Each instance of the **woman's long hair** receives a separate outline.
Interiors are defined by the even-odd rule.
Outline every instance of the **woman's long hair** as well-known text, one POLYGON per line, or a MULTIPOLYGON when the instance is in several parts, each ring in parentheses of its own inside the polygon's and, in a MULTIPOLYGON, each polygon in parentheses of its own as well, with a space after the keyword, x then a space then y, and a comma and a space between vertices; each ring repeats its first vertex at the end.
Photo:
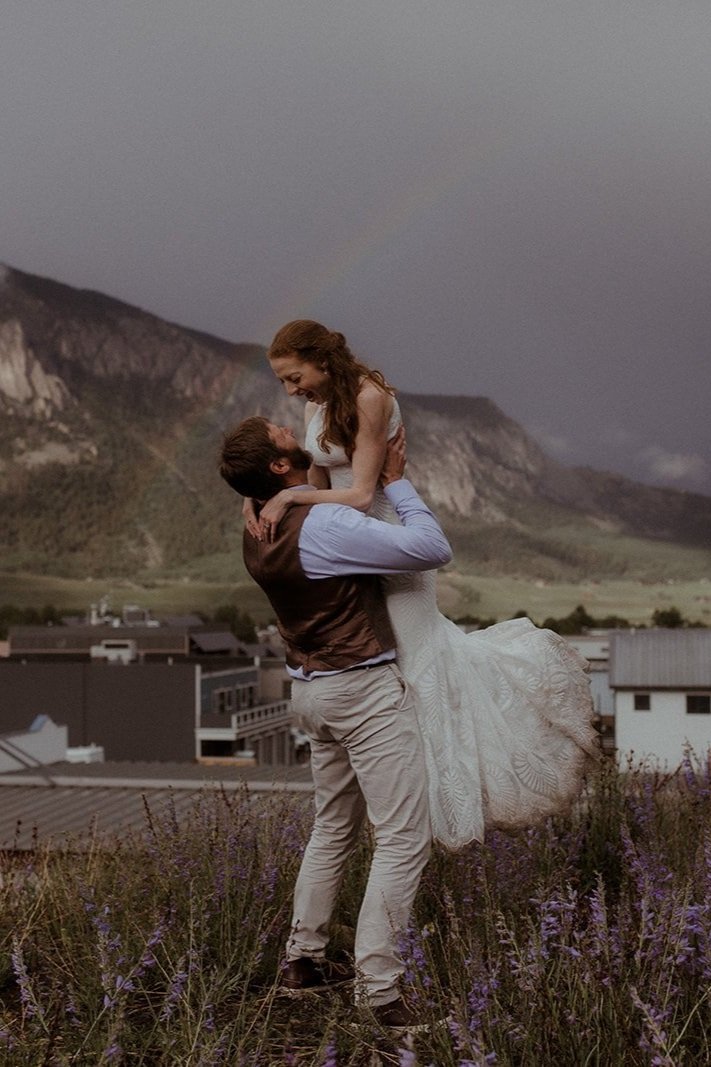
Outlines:
POLYGON ((364 380, 369 380, 382 390, 394 395, 395 390, 389 385, 380 371, 369 368, 353 356, 342 333, 327 330, 325 326, 311 320, 295 320, 283 326, 274 337, 267 354, 270 359, 294 353, 302 360, 315 364, 328 372, 331 382, 331 389, 325 408, 322 432, 318 439, 319 447, 329 453, 328 442, 342 446, 351 461, 359 428, 357 398, 364 380))

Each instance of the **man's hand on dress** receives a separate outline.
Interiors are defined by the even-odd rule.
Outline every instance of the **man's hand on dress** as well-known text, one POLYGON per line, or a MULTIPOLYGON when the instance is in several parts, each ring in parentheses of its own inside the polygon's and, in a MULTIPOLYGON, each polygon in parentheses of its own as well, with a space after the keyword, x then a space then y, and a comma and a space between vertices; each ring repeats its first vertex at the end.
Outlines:
POLYGON ((387 442, 386 452, 380 475, 380 483, 385 486, 403 477, 407 457, 405 429, 401 424, 394 437, 387 442))

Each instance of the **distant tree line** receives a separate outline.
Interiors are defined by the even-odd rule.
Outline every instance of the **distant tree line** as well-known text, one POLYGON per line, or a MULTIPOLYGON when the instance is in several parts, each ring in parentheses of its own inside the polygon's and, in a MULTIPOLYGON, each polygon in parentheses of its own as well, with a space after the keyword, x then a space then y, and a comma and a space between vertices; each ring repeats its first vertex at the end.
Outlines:
MULTIPOLYGON (((644 624, 632 623, 626 618, 614 614, 598 617, 592 616, 583 605, 579 605, 564 617, 547 617, 538 625, 563 635, 581 634, 593 629, 626 629, 633 625, 639 629, 646 628, 644 624)), ((63 625, 63 616, 72 613, 61 610, 50 604, 40 609, 32 608, 21 608, 14 605, 6 604, 0 606, 0 639, 7 639, 9 627, 21 625, 63 625)), ((256 640, 256 622, 249 613, 232 604, 217 607, 213 614, 199 613, 205 623, 225 625, 240 640, 251 643, 256 640)), ((704 623, 687 619, 676 606, 653 611, 651 626, 663 628, 706 628, 704 623)), ((457 624, 474 629, 485 629, 498 621, 495 617, 466 614, 453 619, 457 624)), ((518 610, 511 618, 531 617, 525 610, 518 610)))
MULTIPOLYGON (((638 629, 646 628, 644 624, 632 623, 624 617, 614 614, 597 617, 591 615, 583 605, 579 605, 564 617, 546 617, 539 625, 543 628, 549 629, 562 635, 579 635, 593 629, 624 629, 634 627, 638 629)), ((651 626, 662 628, 706 628, 704 623, 687 619, 676 606, 653 611, 651 626)), ((482 629, 497 623, 496 618, 468 614, 454 619, 457 624, 482 629)), ((531 617, 526 610, 519 610, 511 618, 531 617)))
MULTIPOLYGON (((0 608, 0 639, 7 639, 10 627, 25 625, 35 626, 52 625, 63 625, 63 618, 68 615, 75 614, 68 610, 61 610, 50 604, 40 609, 23 607, 4 603, 0 608)), ((227 627, 238 639, 252 643, 256 640, 256 622, 249 613, 240 609, 233 604, 219 606, 213 614, 198 613, 206 624, 216 623, 227 627)))
POLYGON ((232 604, 220 605, 212 615, 200 614, 206 623, 218 623, 227 627, 237 639, 253 644, 256 640, 256 623, 251 615, 232 604))
POLYGON ((8 604, 2 604, 0 608, 0 639, 7 639, 10 626, 29 625, 62 625, 63 612, 51 605, 47 605, 40 609, 32 608, 22 608, 8 604))

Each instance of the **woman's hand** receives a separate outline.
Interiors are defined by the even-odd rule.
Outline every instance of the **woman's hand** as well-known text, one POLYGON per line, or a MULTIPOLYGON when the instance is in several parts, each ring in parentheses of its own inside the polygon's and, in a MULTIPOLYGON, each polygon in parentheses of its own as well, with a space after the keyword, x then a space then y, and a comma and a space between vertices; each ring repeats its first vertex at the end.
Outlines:
POLYGON ((292 492, 288 489, 284 489, 273 496, 264 506, 261 510, 258 521, 258 530, 257 537, 261 540, 273 541, 279 524, 288 509, 294 502, 292 492))
POLYGON ((258 517, 255 510, 253 502, 251 498, 245 498, 244 501, 242 511, 245 527, 252 537, 259 540, 259 534, 260 530, 258 517))
POLYGON ((387 443, 385 456, 380 474, 380 482, 384 487, 394 481, 399 480, 403 477, 407 458, 405 427, 401 425, 394 436, 387 443))

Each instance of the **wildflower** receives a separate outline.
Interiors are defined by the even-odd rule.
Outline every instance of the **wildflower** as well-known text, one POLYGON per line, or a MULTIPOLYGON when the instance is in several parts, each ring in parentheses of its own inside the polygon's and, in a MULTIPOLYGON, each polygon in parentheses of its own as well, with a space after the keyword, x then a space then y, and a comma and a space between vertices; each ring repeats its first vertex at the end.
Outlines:
POLYGON ((643 1002, 636 988, 630 987, 631 999, 642 1015, 643 1029, 639 1042, 639 1047, 644 1051, 652 1054, 651 1064, 655 1067, 675 1067, 674 1062, 669 1055, 667 1035, 662 1026, 669 1014, 668 1010, 655 1009, 652 1005, 643 1002))
POLYGON ((110 906, 106 903, 97 917, 94 921, 96 928, 100 935, 107 938, 110 933, 110 926, 108 918, 111 912, 110 906))
POLYGON ((28 1017, 39 1015, 37 1002, 31 984, 21 945, 17 938, 13 938, 13 946, 11 954, 12 967, 20 990, 20 997, 23 1010, 28 1017))
POLYGON ((403 977, 406 984, 411 987, 411 997, 416 1003, 420 998, 419 986, 428 990, 433 985, 428 969, 428 965, 423 943, 432 932, 431 928, 425 927, 418 933, 413 927, 408 927, 399 938, 398 949, 405 966, 403 977))
POLYGON ((336 1049, 334 1042, 330 1042, 325 1051, 325 1057, 322 1064, 322 1067, 338 1067, 336 1049))
POLYGON ((275 863, 266 866, 263 870, 260 880, 260 891, 259 896, 264 901, 270 901, 274 898, 279 871, 279 865, 275 863))
POLYGON ((4 1047, 6 1049, 11 1051, 15 1046, 16 1042, 10 1030, 6 1026, 2 1025, 0 1028, 0 1047, 4 1047))
POLYGON ((177 1003, 183 995, 183 991, 188 980, 188 971, 176 971, 173 977, 167 997, 161 1011, 160 1016, 161 1022, 167 1022, 173 1014, 177 1003))
POLYGON ((697 790, 697 778, 692 764, 691 755, 692 750, 689 745, 685 745, 681 766, 682 775, 689 791, 694 795, 697 790))
POLYGON ((480 976, 473 984, 467 999, 470 1013, 468 1028, 472 1033, 480 1030, 485 1016, 489 1009, 492 994, 499 988, 498 976, 494 973, 487 975, 480 976))

